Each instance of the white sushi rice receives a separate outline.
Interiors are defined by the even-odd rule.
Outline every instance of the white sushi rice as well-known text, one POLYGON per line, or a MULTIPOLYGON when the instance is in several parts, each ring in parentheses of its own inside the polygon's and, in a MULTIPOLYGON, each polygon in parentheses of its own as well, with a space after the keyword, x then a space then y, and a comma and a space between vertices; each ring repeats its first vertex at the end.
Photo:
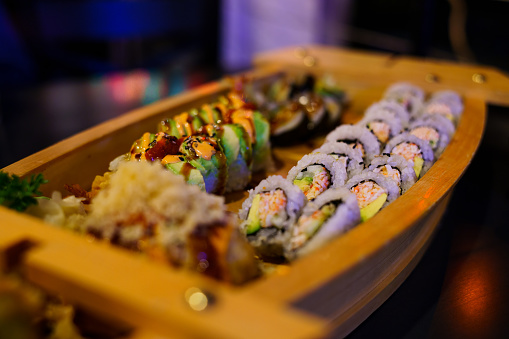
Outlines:
POLYGON ((315 250, 336 237, 346 232, 360 223, 360 212, 356 196, 344 187, 338 187, 329 189, 304 207, 301 217, 309 217, 325 205, 332 202, 341 201, 332 215, 322 224, 317 232, 300 247, 294 250, 290 246, 286 248, 286 256, 288 260, 293 260, 315 250))
POLYGON ((435 159, 433 151, 428 142, 408 133, 409 132, 405 132, 398 135, 391 139, 387 144, 383 152, 383 153, 387 153, 392 154, 394 148, 399 145, 406 142, 411 143, 417 145, 421 152, 424 161, 420 176, 421 178, 429 169, 433 164, 435 159))
POLYGON ((364 161, 361 153, 359 149, 354 149, 347 144, 343 142, 330 141, 332 142, 327 142, 318 148, 314 150, 311 154, 318 153, 324 153, 332 155, 339 158, 338 160, 343 161, 346 166, 347 176, 346 180, 351 177, 361 172, 364 168, 364 161))
POLYGON ((299 160, 295 166, 290 169, 287 176, 287 180, 292 183, 297 177, 300 172, 304 170, 311 165, 323 165, 331 175, 331 187, 335 187, 342 186, 346 182, 347 176, 346 167, 344 163, 340 161, 330 154, 317 152, 317 153, 306 154, 299 160))
POLYGON ((398 170, 400 174, 400 179, 399 183, 401 190, 401 194, 405 193, 417 180, 414 169, 410 163, 403 157, 399 155, 395 154, 384 154, 374 158, 367 170, 376 172, 379 167, 384 166, 390 166, 390 167, 398 170))
POLYGON ((378 140, 371 132, 368 128, 356 125, 344 124, 339 126, 329 133, 326 137, 325 142, 341 142, 356 141, 360 142, 363 146, 364 152, 365 153, 363 157, 365 164, 369 164, 371 160, 375 155, 379 155, 381 150, 381 146, 378 140))

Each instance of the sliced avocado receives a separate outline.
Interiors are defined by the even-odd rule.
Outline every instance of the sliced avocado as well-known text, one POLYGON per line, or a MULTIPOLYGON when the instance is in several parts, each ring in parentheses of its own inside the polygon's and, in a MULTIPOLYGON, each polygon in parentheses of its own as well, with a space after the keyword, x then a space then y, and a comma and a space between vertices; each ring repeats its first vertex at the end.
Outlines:
POLYGON ((205 183, 203 176, 200 171, 193 167, 192 165, 185 161, 182 161, 174 163, 169 163, 165 165, 166 168, 175 174, 183 176, 185 181, 189 184, 195 185, 199 187, 201 191, 206 191, 205 183))
POLYGON ((293 184, 294 184, 300 188, 303 192, 305 192, 310 189, 309 188, 313 181, 313 177, 305 176, 303 178, 299 179, 294 179, 293 184))
POLYGON ((413 168, 416 174, 416 177, 419 178, 420 176, 421 171, 423 167, 424 161, 422 157, 418 156, 414 158, 414 164, 413 168))
POLYGON ((226 157, 228 166, 231 166, 236 160, 240 151, 240 144, 237 135, 233 129, 231 125, 222 125, 222 132, 220 135, 220 142, 223 147, 224 153, 226 157))
POLYGON ((369 204, 360 210, 360 214, 361 218, 362 221, 366 221, 372 217, 380 210, 387 199, 387 195, 388 194, 384 193, 383 194, 379 196, 379 197, 369 204))
POLYGON ((251 206, 246 223, 246 234, 252 234, 259 230, 261 227, 261 225, 258 211, 259 211, 260 200, 261 198, 260 194, 256 194, 253 199, 251 206))
POLYGON ((236 135, 238 139, 239 143, 240 151, 243 159, 245 160, 250 168, 252 163, 253 151, 251 146, 251 142, 247 132, 243 126, 239 124, 229 124, 236 135))
POLYGON ((304 230, 305 234, 308 239, 312 237, 324 223, 334 212, 335 211, 335 207, 332 203, 327 205, 323 206, 314 218, 310 218, 304 230))
POLYGON ((164 121, 159 125, 159 131, 164 132, 169 135, 174 136, 178 138, 182 137, 182 136, 178 130, 176 123, 174 119, 168 119, 164 121))

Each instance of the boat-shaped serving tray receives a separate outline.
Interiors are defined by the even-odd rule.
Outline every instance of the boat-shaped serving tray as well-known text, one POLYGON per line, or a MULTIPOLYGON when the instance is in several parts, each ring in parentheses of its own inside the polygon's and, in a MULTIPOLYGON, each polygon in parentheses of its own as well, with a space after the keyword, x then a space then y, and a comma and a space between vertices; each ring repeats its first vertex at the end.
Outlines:
MULTIPOLYGON (((134 328, 129 338, 206 337, 211 338, 312 338, 347 335, 364 320, 396 290, 417 264, 435 233, 456 184, 472 160, 482 138, 486 117, 486 102, 509 105, 509 79, 495 69, 355 51, 319 46, 311 46, 304 48, 290 48, 258 55, 248 76, 262 80, 273 75, 275 71, 329 73, 346 91, 351 101, 342 115, 344 123, 355 122, 369 105, 380 99, 386 87, 395 81, 409 81, 429 92, 442 89, 457 90, 465 98, 465 108, 456 132, 447 149, 428 172, 404 195, 372 218, 318 250, 286 266, 278 266, 268 275, 240 287, 226 285, 193 272, 175 269, 149 260, 142 256, 47 225, 37 219, 0 207, 0 262, 3 270, 17 264, 32 283, 106 319, 126 323, 134 328), (200 311, 193 310, 185 296, 191 288, 197 288, 207 296, 207 307, 200 311)), ((2 169, 23 177, 41 171, 50 182, 43 187, 43 193, 49 196, 55 189, 64 193, 64 184, 79 184, 88 189, 95 176, 105 173, 111 160, 129 149, 131 143, 145 132, 155 130, 157 123, 163 119, 214 100, 228 89, 228 81, 210 83, 127 113, 71 137, 2 169)), ((292 147, 272 149, 277 164, 275 172, 257 173, 260 179, 274 173, 284 175, 301 157, 323 141, 318 138, 292 147)), ((239 208, 247 192, 237 192, 226 196, 227 207, 234 212, 239 208)))

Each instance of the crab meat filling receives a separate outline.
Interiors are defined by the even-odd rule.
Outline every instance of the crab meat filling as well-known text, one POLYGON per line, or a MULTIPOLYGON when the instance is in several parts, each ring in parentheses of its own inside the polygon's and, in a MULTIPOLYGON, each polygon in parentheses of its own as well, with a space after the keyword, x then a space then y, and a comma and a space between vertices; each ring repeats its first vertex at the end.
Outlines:
POLYGON ((303 191, 308 200, 313 200, 330 186, 331 182, 331 176, 328 170, 324 166, 320 165, 311 165, 299 173, 293 182, 296 185, 303 191))
POLYGON ((454 121, 454 117, 452 113, 451 108, 447 105, 443 103, 436 102, 428 105, 425 109, 425 113, 434 114, 439 114, 444 116, 448 118, 449 120, 454 121))
POLYGON ((262 228, 274 227, 278 228, 282 228, 285 222, 288 218, 286 211, 287 199, 285 194, 281 189, 277 189, 269 192, 263 192, 255 195, 251 204, 247 220, 243 224, 244 229, 245 227, 246 234, 253 234, 262 228))
POLYGON ((413 130, 409 133, 423 140, 428 141, 434 151, 437 147, 440 136, 437 130, 433 129, 435 128, 428 127, 422 126, 424 127, 418 127, 413 130))
POLYGON ((367 128, 375 135, 380 142, 385 143, 387 142, 390 136, 390 127, 387 123, 380 121, 373 121, 367 124, 367 128))
POLYGON ((292 250, 298 249, 306 243, 321 227, 335 212, 340 202, 335 203, 330 203, 323 206, 310 215, 308 216, 301 216, 293 230, 291 242, 291 246, 292 250))
POLYGON ((378 173, 380 173, 387 177, 391 178, 396 181, 399 185, 401 181, 401 175, 400 171, 396 168, 393 168, 391 165, 387 164, 378 167, 373 170, 373 172, 378 173))
POLYGON ((417 178, 419 178, 424 162, 421 152, 419 148, 416 144, 407 142, 403 142, 393 148, 392 153, 401 155, 408 161, 410 161, 413 165, 415 173, 417 178))
POLYGON ((356 149, 360 151, 362 157, 366 156, 365 155, 365 153, 364 148, 362 143, 356 140, 353 141, 349 140, 339 140, 349 145, 352 149, 356 149))
POLYGON ((359 207, 361 209, 368 206, 369 204, 373 202, 383 194, 386 194, 386 192, 383 188, 373 181, 369 180, 360 183, 350 189, 356 195, 359 207))

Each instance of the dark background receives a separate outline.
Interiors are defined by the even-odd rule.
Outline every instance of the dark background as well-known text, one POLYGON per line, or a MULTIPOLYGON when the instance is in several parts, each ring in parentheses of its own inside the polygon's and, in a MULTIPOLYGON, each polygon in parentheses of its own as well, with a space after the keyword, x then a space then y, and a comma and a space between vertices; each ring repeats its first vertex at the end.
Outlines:
MULTIPOLYGON (((227 73, 249 67, 249 63, 228 65, 223 48, 226 17, 236 1, 202 0, 172 1, 157 0, 137 1, 27 1, 5 0, 0 2, 0 155, 1 168, 82 130, 132 109, 220 77, 227 73)), ((509 190, 506 172, 509 167, 509 112, 507 107, 489 106, 485 136, 475 158, 457 187, 437 235, 419 265, 396 293, 349 337, 356 338, 509 338, 509 246, 507 212, 509 208, 509 190)), ((509 73, 509 1, 443 1, 363 0, 348 2, 325 0, 316 2, 328 20, 340 17, 341 39, 326 39, 324 33, 310 41, 367 50, 434 58, 492 66, 509 73), (340 2, 344 5, 340 14, 329 9, 340 2)), ((256 34, 256 30, 239 28, 239 32, 256 34)), ((250 40, 241 36, 238 41, 248 44, 250 40)), ((257 13, 257 19, 263 22, 263 13, 257 13)), ((291 44, 282 38, 279 45, 291 44)), ((298 11, 299 2, 295 1, 294 11, 298 11)), ((282 27, 288 18, 281 17, 282 27)), ((316 25, 326 22, 317 18, 316 25)))

